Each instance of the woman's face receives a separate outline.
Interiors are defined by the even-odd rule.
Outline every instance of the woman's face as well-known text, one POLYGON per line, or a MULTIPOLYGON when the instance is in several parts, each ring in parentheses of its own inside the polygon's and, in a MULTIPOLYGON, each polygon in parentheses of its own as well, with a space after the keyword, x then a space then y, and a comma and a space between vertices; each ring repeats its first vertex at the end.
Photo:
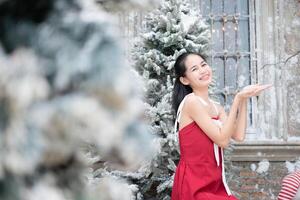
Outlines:
POLYGON ((185 61, 186 72, 185 73, 185 77, 180 77, 180 80, 183 84, 188 85, 193 89, 196 88, 201 88, 205 86, 206 87, 211 83, 212 79, 212 71, 209 65, 198 55, 190 54, 192 55, 188 55, 185 61))

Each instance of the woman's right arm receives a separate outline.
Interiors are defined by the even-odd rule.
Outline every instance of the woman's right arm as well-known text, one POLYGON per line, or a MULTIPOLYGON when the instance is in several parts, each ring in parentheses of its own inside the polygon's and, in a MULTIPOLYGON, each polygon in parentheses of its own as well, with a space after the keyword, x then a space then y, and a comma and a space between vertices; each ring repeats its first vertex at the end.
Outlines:
POLYGON ((197 97, 192 95, 186 99, 186 110, 188 114, 206 134, 211 140, 219 146, 222 147, 227 147, 229 143, 231 137, 234 132, 235 128, 235 123, 237 115, 238 107, 241 100, 238 94, 234 98, 228 117, 222 127, 220 128, 214 124, 209 115, 205 109, 204 105, 202 104, 201 103, 197 97))
POLYGON ((272 84, 268 84, 264 85, 257 84, 255 85, 251 85, 244 87, 242 91, 235 95, 229 114, 222 127, 220 128, 212 122, 211 118, 205 109, 203 104, 199 100, 196 96, 192 95, 187 98, 186 101, 187 112, 190 118, 192 118, 197 124, 206 134, 214 143, 221 147, 227 147, 229 143, 230 139, 235 132, 236 126, 236 120, 238 112, 238 108, 240 103, 244 98, 248 98, 254 96, 259 96, 260 92, 272 86, 272 84))
POLYGON ((236 94, 235 96, 231 107, 227 118, 226 119, 224 123, 223 121, 223 125, 221 129, 221 133, 228 134, 229 136, 229 138, 225 142, 227 143, 226 147, 227 146, 230 140, 236 131, 237 126, 238 126, 237 122, 238 112, 240 105, 241 104, 243 99, 238 95, 240 94, 236 94))

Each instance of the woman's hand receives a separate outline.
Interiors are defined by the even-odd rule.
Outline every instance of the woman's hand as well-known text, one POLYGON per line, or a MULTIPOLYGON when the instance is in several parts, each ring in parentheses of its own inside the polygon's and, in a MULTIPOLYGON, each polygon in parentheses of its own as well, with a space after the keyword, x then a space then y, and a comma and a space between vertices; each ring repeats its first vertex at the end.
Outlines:
POLYGON ((257 96, 264 90, 271 87, 273 85, 271 84, 262 85, 258 84, 254 84, 256 85, 249 85, 245 87, 239 92, 237 93, 237 97, 238 96, 243 99, 255 96, 257 96))

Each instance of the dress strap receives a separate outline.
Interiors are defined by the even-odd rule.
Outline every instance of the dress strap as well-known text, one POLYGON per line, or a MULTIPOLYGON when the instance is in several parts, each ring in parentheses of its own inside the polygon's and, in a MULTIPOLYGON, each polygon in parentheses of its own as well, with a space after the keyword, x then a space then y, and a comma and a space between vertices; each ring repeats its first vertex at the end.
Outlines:
POLYGON ((218 117, 219 113, 219 112, 214 102, 215 101, 210 100, 212 103, 214 107, 218 117))
MULTIPOLYGON (((173 134, 174 132, 173 136, 175 141, 178 146, 179 144, 179 135, 177 131, 178 125, 181 115, 181 111, 183 107, 185 101, 188 95, 186 95, 183 99, 179 105, 176 116, 174 127, 174 131, 173 134)), ((180 153, 180 147, 179 149, 179 155, 180 153)))
POLYGON ((185 101, 188 95, 186 95, 183 99, 179 105, 176 116, 174 127, 174 134, 176 134, 178 125, 181 115, 181 111, 183 107, 185 101))
POLYGON ((199 96, 196 97, 206 106, 209 104, 199 96))

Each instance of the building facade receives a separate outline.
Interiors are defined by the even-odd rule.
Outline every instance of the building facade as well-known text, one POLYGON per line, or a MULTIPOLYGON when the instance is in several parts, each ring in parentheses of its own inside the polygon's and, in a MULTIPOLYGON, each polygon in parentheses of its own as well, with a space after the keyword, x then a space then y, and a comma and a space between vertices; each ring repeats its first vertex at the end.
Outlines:
MULTIPOLYGON (((245 142, 241 143, 234 143, 234 149, 229 156, 231 163, 230 170, 233 178, 229 178, 229 184, 236 195, 242 199, 277 199, 282 178, 289 173, 289 166, 299 158, 300 154, 300 0, 190 0, 191 6, 198 11, 210 26, 212 38, 210 57, 210 64, 215 70, 215 76, 217 76, 218 87, 217 94, 222 105, 229 111, 231 103, 236 91, 247 85, 256 83, 265 84, 272 83, 273 87, 269 89, 258 97, 248 100, 248 124, 245 142)), ((128 14, 120 14, 119 21, 128 49, 132 48, 133 43, 143 28, 143 16, 148 13, 137 12, 128 14)))

